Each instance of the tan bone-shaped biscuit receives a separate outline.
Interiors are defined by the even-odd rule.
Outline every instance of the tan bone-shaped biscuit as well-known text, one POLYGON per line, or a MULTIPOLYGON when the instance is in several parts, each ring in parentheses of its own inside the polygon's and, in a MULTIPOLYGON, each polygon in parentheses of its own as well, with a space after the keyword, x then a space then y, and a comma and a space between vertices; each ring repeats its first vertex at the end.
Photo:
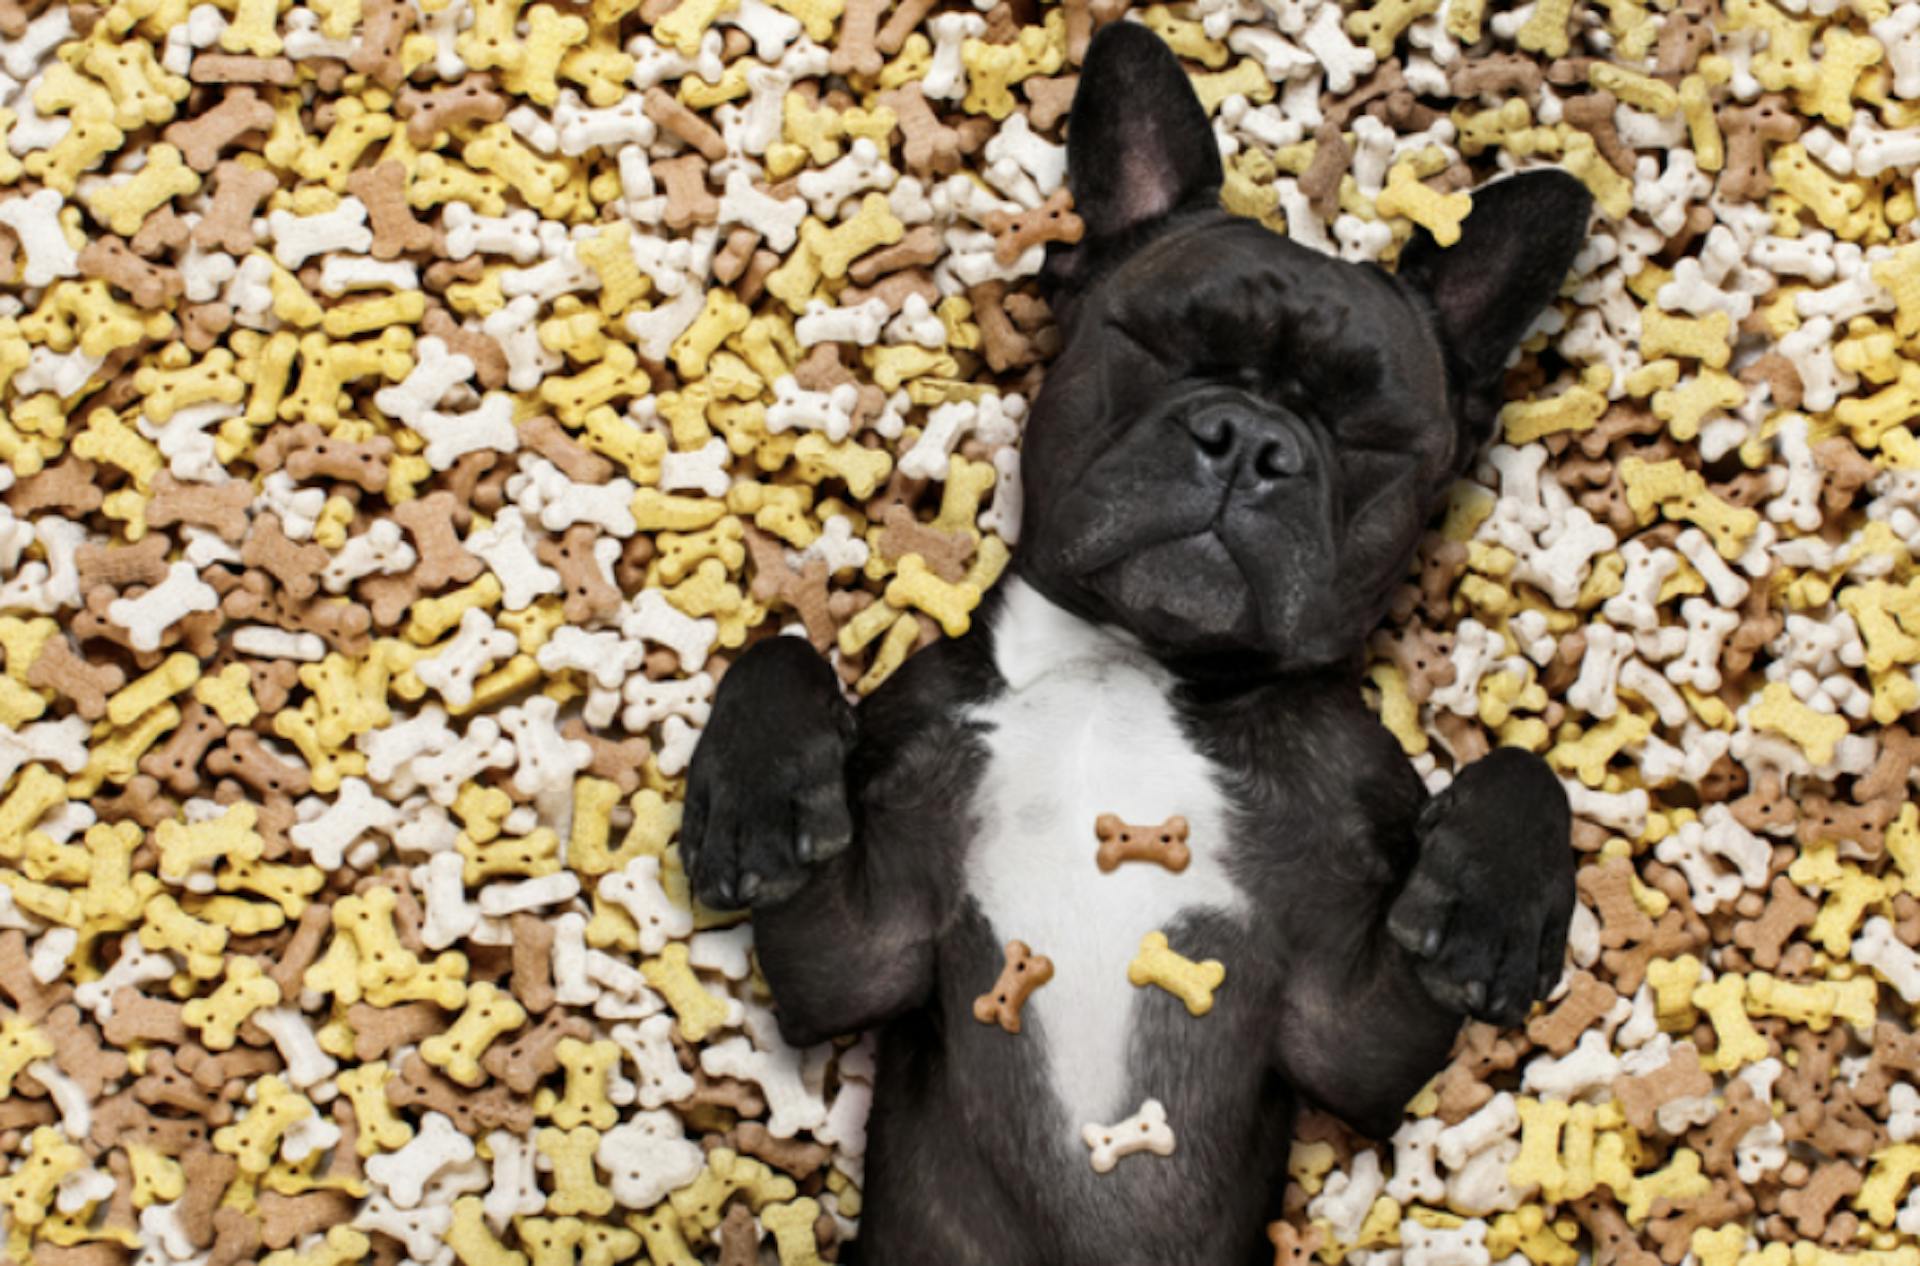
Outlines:
POLYGON ((1158 863, 1174 873, 1183 872, 1191 861, 1191 851, 1186 842, 1189 832, 1187 819, 1176 815, 1157 825, 1127 824, 1114 814, 1103 814, 1096 820, 1095 832, 1099 841, 1096 862, 1102 872, 1111 872, 1124 862, 1137 860, 1158 863))
POLYGON ((1044 955, 1035 955, 1027 944, 1015 939, 1005 947, 1005 965, 992 990, 976 998, 973 1007, 974 1017, 983 1024, 997 1024, 1010 1034, 1021 1033, 1021 1011, 1032 992, 1052 979, 1054 972, 1053 962, 1044 955))

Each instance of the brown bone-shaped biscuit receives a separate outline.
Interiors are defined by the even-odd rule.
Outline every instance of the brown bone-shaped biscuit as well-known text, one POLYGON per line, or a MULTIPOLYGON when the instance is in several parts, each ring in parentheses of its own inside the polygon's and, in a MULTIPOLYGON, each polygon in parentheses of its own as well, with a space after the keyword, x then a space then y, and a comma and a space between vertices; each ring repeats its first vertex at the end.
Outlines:
POLYGON ((151 263, 141 258, 119 237, 104 235, 90 241, 76 259, 83 276, 104 279, 130 296, 136 306, 145 309, 161 308, 182 294, 185 280, 177 269, 151 263))
POLYGON ((108 1085, 124 1077, 129 1069, 127 1059, 121 1051, 102 1044, 100 1034, 91 1020, 83 1017, 77 1006, 69 1004, 54 1009, 38 1026, 54 1041, 55 1049, 53 1059, 56 1066, 83 1089, 90 1099, 99 1099, 108 1085))
POLYGON ((283 759, 264 746, 261 736, 251 729, 230 730, 221 746, 208 755, 207 768, 216 776, 232 775, 264 795, 299 797, 311 789, 310 772, 304 764, 283 759))
POLYGON ((529 912, 512 915, 511 992, 529 1013, 543 1013, 551 1008, 555 1000, 551 969, 552 948, 556 935, 553 924, 529 912))
POLYGON ((291 937, 274 957, 264 974, 279 987, 282 999, 298 997, 306 970, 319 959, 322 943, 332 926, 331 905, 325 902, 313 902, 303 910, 291 937))
POLYGON ((191 794, 201 783, 200 764, 207 750, 225 736, 228 727, 198 699, 189 699, 181 710, 179 724, 165 742, 151 749, 140 758, 138 768, 181 796, 191 794))
POLYGON ((243 54, 229 54, 209 49, 194 56, 189 73, 192 82, 200 84, 226 84, 239 83, 290 86, 296 81, 297 72, 291 59, 284 57, 260 57, 243 54))
POLYGON ((163 472, 154 477, 152 498, 147 505, 146 520, 149 527, 157 528, 180 524, 207 527, 229 544, 237 544, 246 536, 254 490, 250 481, 238 479, 212 485, 178 480, 171 473, 163 472))
MULTIPOLYGON (((370 251, 376 259, 393 260, 410 250, 430 250, 435 244, 435 235, 432 228, 415 218, 406 199, 406 167, 397 160, 389 160, 372 167, 355 170, 348 178, 348 189, 367 206, 374 239, 370 251)), ((410 5, 400 4, 391 7, 410 12, 410 5)))
POLYGON ((520 1134, 532 1127, 534 1115, 531 1101, 513 1096, 504 1085, 494 1085, 478 1092, 459 1085, 435 1072, 417 1053, 408 1057, 397 1075, 386 1082, 387 1099, 397 1108, 419 1107, 446 1114, 462 1134, 485 1133, 498 1127, 520 1134))
POLYGON ((804 1180, 827 1164, 833 1157, 831 1149, 820 1143, 799 1139, 782 1139, 774 1137, 764 1123, 745 1120, 732 1133, 733 1146, 742 1154, 752 1156, 788 1173, 798 1180, 804 1180))
POLYGON ((1601 923, 1601 943, 1604 948, 1617 948, 1651 935, 1654 923, 1634 899, 1632 888, 1632 863, 1626 859, 1615 857, 1581 868, 1577 877, 1577 889, 1591 904, 1601 923))
POLYGON ((71 701, 78 715, 90 722, 105 716, 109 696, 124 684, 126 672, 117 665, 104 660, 97 661, 77 654, 63 632, 48 639, 26 673, 27 684, 36 688, 50 688, 71 701))
POLYGON ((614 615, 622 600, 621 591, 607 580, 595 556, 594 548, 601 535, 593 525, 581 523, 570 526, 559 539, 544 535, 536 544, 535 553, 541 561, 560 573, 564 591, 564 613, 571 623, 584 623, 614 615))
POLYGON ((273 107, 258 96, 252 87, 238 86, 227 91, 217 106, 171 124, 163 131, 163 138, 178 148, 189 167, 202 174, 211 170, 221 161, 223 151, 245 133, 271 129, 276 117, 273 107))
POLYGON ((284 534, 278 515, 270 511, 257 516, 241 550, 241 559, 248 567, 258 567, 269 573, 289 598, 297 602, 310 598, 317 592, 322 572, 332 559, 325 548, 313 542, 299 542, 284 534))
POLYGON ((967 294, 974 308, 974 318, 980 329, 982 347, 990 368, 997 372, 1004 372, 1031 363, 1038 355, 1033 340, 1020 330, 1009 315, 1006 305, 1006 282, 999 280, 990 280, 972 286, 967 294))
POLYGON ((409 32, 415 24, 415 7, 403 0, 370 0, 362 5, 363 16, 355 49, 349 54, 348 64, 355 71, 367 75, 390 92, 399 87, 405 78, 406 66, 401 51, 409 32))
POLYGON ((455 529, 452 519, 456 498, 451 492, 440 491, 405 502, 394 508, 390 516, 412 536, 419 560, 414 572, 414 582, 427 591, 435 590, 449 583, 463 584, 476 578, 485 567, 483 560, 468 551, 455 529))
POLYGON ((104 498, 96 463, 70 453, 66 458, 16 482, 4 495, 4 499, 18 517, 28 517, 38 511, 58 510, 75 517, 98 509, 104 498))
POLYGON ((992 990, 976 998, 973 1007, 975 1019, 984 1024, 997 1024, 1009 1034, 1021 1033, 1021 1011, 1032 992, 1052 979, 1054 972, 1052 961, 1044 955, 1035 955, 1023 941, 1013 940, 1005 948, 1005 965, 992 990))
POLYGON ((370 494, 384 491, 388 481, 388 463, 393 451, 393 440, 383 436, 375 436, 364 441, 350 442, 333 438, 319 438, 287 453, 286 470, 295 480, 305 482, 317 476, 354 484, 370 494))
POLYGON ((435 144, 435 134, 462 121, 494 122, 504 118, 508 107, 507 98, 496 89, 492 77, 485 73, 469 74, 458 83, 428 91, 407 87, 402 89, 395 104, 397 114, 408 121, 408 140, 418 148, 435 144))
POLYGON ((312 1234, 322 1233, 335 1224, 344 1224, 353 1218, 358 1202, 344 1191, 322 1189, 292 1196, 272 1191, 262 1192, 258 1198, 258 1209, 262 1230, 262 1244, 269 1249, 283 1249, 312 1234))
POLYGON ((187 1178, 185 1191, 177 1206, 177 1214, 181 1227, 196 1247, 206 1247, 213 1242, 215 1232, 214 1215, 227 1188, 237 1173, 237 1161, 233 1156, 203 1148, 196 1148, 180 1160, 187 1178))
POLYGON ((216 165, 212 177, 214 192, 211 205, 193 230, 193 242, 202 249, 220 250, 240 256, 251 250, 255 241, 253 225, 254 213, 260 202, 279 187, 279 177, 272 171, 249 168, 233 158, 216 165))
POLYGON ((1274 1266, 1307 1266, 1324 1241, 1325 1233, 1321 1227, 1311 1227, 1304 1234, 1289 1222, 1275 1221, 1267 1226, 1267 1235, 1275 1250, 1274 1266))
POLYGON ((113 1015, 101 1027, 108 1042, 124 1047, 135 1041, 164 1045, 177 1045, 187 1040, 189 1035, 183 1016, 183 1004, 141 993, 130 986, 121 986, 112 996, 113 1015))
POLYGON ((486 1071, 517 1093, 530 1093, 542 1078, 559 1067, 557 1048, 561 1041, 569 1037, 588 1042, 594 1034, 584 1019, 565 1010, 550 1010, 532 1027, 510 1044, 496 1043, 482 1056, 482 1064, 486 1071))
POLYGON ((1823 1232, 1834 1207, 1860 1190, 1865 1179, 1858 1166, 1844 1161, 1830 1161, 1819 1166, 1804 1186, 1782 1193, 1779 1202, 1780 1212, 1792 1220, 1799 1235, 1817 1239, 1823 1232))
POLYGON ((1771 1121, 1772 1117, 1770 1106, 1756 1097, 1750 1085, 1742 1080, 1728 1083, 1719 1111, 1707 1126, 1692 1131, 1690 1138, 1701 1155, 1707 1172, 1729 1181, 1738 1181, 1736 1147, 1748 1132, 1771 1121))
POLYGON ((1770 890, 1771 896, 1758 918, 1734 924, 1731 937, 1735 945, 1746 951, 1756 967, 1770 971, 1778 965, 1783 948, 1799 929, 1811 924, 1819 909, 1819 903, 1807 896, 1786 875, 1775 877, 1770 890))
POLYGON ((1100 842, 1095 861, 1102 872, 1111 872, 1124 862, 1137 860, 1157 863, 1175 874, 1184 871, 1192 858, 1187 842, 1189 827, 1185 817, 1176 815, 1157 825, 1137 825, 1125 823, 1114 814, 1101 814, 1095 824, 1095 834, 1100 842))
POLYGON ((445 1015, 430 1002, 411 1002, 392 1007, 378 1007, 361 1001, 352 1005, 347 1011, 347 1021, 354 1034, 353 1058, 364 1063, 384 1058, 388 1053, 400 1047, 414 1044, 426 1037, 444 1030, 446 1023, 445 1015))
POLYGON ((1567 993, 1552 1010, 1531 1020, 1527 1027, 1527 1035, 1533 1042, 1557 1056, 1565 1055, 1575 1047, 1581 1033, 1607 1015, 1619 997, 1612 988, 1585 971, 1577 971, 1573 976, 1567 993))
POLYGON ((1011 265, 1034 245, 1053 242, 1077 244, 1085 234, 1085 223, 1072 211, 1072 192, 1063 188, 1047 198, 1040 206, 1015 214, 998 211, 988 213, 985 227, 996 239, 995 260, 1003 266, 1011 265))
POLYGON ((971 538, 963 533, 943 531, 917 519, 907 506, 893 506, 887 510, 878 544, 881 556, 889 562, 896 562, 906 554, 918 554, 935 575, 951 583, 959 581, 965 573, 966 563, 976 548, 971 538))
POLYGON ((1854 1082, 1853 1093, 1855 1101, 1865 1107, 1876 1108, 1883 1104, 1891 1087, 1899 1081, 1920 1078, 1920 1035, 1908 1033, 1899 1026, 1883 1021, 1875 1027, 1870 1067, 1854 1082))
POLYGON ((1697 1048, 1689 1042, 1675 1046, 1667 1063, 1655 1071, 1640 1076, 1617 1076, 1612 1087, 1631 1127, 1643 1133, 1652 1133, 1656 1127, 1656 1111, 1660 1107, 1675 1100, 1709 1095, 1714 1088, 1712 1079, 1701 1067, 1697 1048))

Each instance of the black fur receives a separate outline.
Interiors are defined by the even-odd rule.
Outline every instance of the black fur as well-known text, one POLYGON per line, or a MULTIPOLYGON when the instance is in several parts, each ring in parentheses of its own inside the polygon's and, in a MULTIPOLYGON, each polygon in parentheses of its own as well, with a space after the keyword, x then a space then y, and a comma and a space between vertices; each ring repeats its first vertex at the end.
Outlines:
POLYGON ((725 676, 690 772, 682 851, 702 901, 753 905, 758 953, 788 1039, 799 1044, 878 1026, 881 1045, 862 1222, 862 1254, 883 1266, 1211 1266, 1255 1260, 1283 1173, 1296 1095, 1381 1136, 1443 1060, 1465 1014, 1513 1024, 1558 978, 1574 893, 1566 794, 1541 760, 1520 750, 1496 751, 1433 799, 1359 695, 1357 658, 1440 495, 1486 434, 1503 359, 1556 290, 1584 230, 1588 196, 1569 176, 1531 173, 1479 191, 1462 243, 1444 251, 1416 237, 1399 277, 1316 255, 1216 207, 1220 168, 1207 123, 1172 56, 1145 30, 1121 23, 1095 37, 1071 120, 1071 178, 1089 239, 1049 264, 1067 341, 1034 407, 1022 454, 1028 513, 1014 571, 1058 606, 1129 631, 1180 676, 1176 709, 1189 742, 1233 778, 1233 831, 1226 866, 1260 914, 1251 927, 1201 915, 1170 931, 1184 954, 1230 962, 1233 980, 1203 1024, 1153 989, 1134 1002, 1128 1068, 1180 1124, 1176 1152, 1099 1175, 1065 1148, 1066 1124, 1040 1063, 1045 1034, 1015 1042, 970 1015, 1000 969, 999 945, 960 879, 986 738, 962 717, 1005 689, 992 652, 1005 591, 989 593, 968 636, 927 647, 855 710, 843 703, 830 667, 797 638, 757 643, 725 676))

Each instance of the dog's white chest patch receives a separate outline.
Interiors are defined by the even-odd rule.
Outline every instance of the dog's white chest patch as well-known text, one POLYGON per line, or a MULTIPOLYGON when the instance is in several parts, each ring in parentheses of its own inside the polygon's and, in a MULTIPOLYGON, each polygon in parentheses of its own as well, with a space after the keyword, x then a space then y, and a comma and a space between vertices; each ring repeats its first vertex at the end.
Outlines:
POLYGON ((995 659, 1009 689, 972 713, 984 726, 988 757, 974 805, 979 829, 967 857, 967 888, 1001 944, 1017 939, 1054 961, 1054 979, 1029 997, 1025 1012, 1039 1022, 1018 1040, 1042 1040, 1054 1090, 1066 1109, 1076 1141, 1083 1124, 1116 1120, 1139 1106, 1126 1100, 1130 1019, 1137 988, 1129 983, 1127 968, 1146 932, 1169 929, 1183 914, 1201 908, 1238 912, 1245 900, 1224 869, 1229 803, 1214 766, 1181 733, 1169 696, 1172 677, 1125 635, 1073 617, 1015 578, 995 630, 995 659), (1136 860, 1103 874, 1096 865, 1096 820, 1108 812, 1131 824, 1157 824, 1175 815, 1187 818, 1192 859, 1182 874, 1136 860))

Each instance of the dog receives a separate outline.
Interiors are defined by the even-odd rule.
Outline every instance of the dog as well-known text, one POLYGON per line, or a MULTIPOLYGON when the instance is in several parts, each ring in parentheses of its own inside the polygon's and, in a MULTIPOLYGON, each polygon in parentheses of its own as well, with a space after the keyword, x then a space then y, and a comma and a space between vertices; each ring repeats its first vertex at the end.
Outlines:
POLYGON ((1064 337, 1023 435, 1024 528, 1006 578, 985 596, 966 635, 926 647, 855 708, 805 639, 779 636, 753 644, 725 674, 690 769, 680 848, 697 897, 709 906, 752 909, 758 954, 786 1039, 800 1046, 869 1028, 880 1031, 859 1256, 884 1266, 1214 1266, 1262 1259, 1262 1223, 1277 1212, 1296 1103, 1316 1104, 1375 1138, 1394 1130, 1409 1099, 1442 1067, 1465 1016, 1512 1025, 1559 979, 1575 892, 1568 798, 1544 760, 1519 748, 1494 750, 1433 797, 1358 690, 1363 644, 1406 575, 1425 524, 1492 432, 1507 358, 1560 287, 1587 230, 1590 195, 1563 171, 1524 173, 1483 186, 1450 248, 1417 229, 1393 271, 1319 255, 1219 206, 1222 167, 1208 120, 1173 54, 1145 27, 1120 22, 1092 40, 1069 120, 1069 181, 1085 236, 1049 256, 1043 278, 1064 337), (1142 937, 1158 930, 1182 956, 1225 966, 1210 1012, 1196 1017, 1174 993, 1128 980, 1142 937), (1097 867, 1095 823, 1105 813, 1139 825, 1186 819, 1190 859, 1179 873, 1147 861, 1097 867), (1019 1034, 975 1018, 1015 939, 1052 960, 1055 974, 1026 1001, 1019 1034), (1175 1146, 1095 1171, 1083 1130, 1124 1120, 1150 1099, 1162 1106, 1175 1146))

